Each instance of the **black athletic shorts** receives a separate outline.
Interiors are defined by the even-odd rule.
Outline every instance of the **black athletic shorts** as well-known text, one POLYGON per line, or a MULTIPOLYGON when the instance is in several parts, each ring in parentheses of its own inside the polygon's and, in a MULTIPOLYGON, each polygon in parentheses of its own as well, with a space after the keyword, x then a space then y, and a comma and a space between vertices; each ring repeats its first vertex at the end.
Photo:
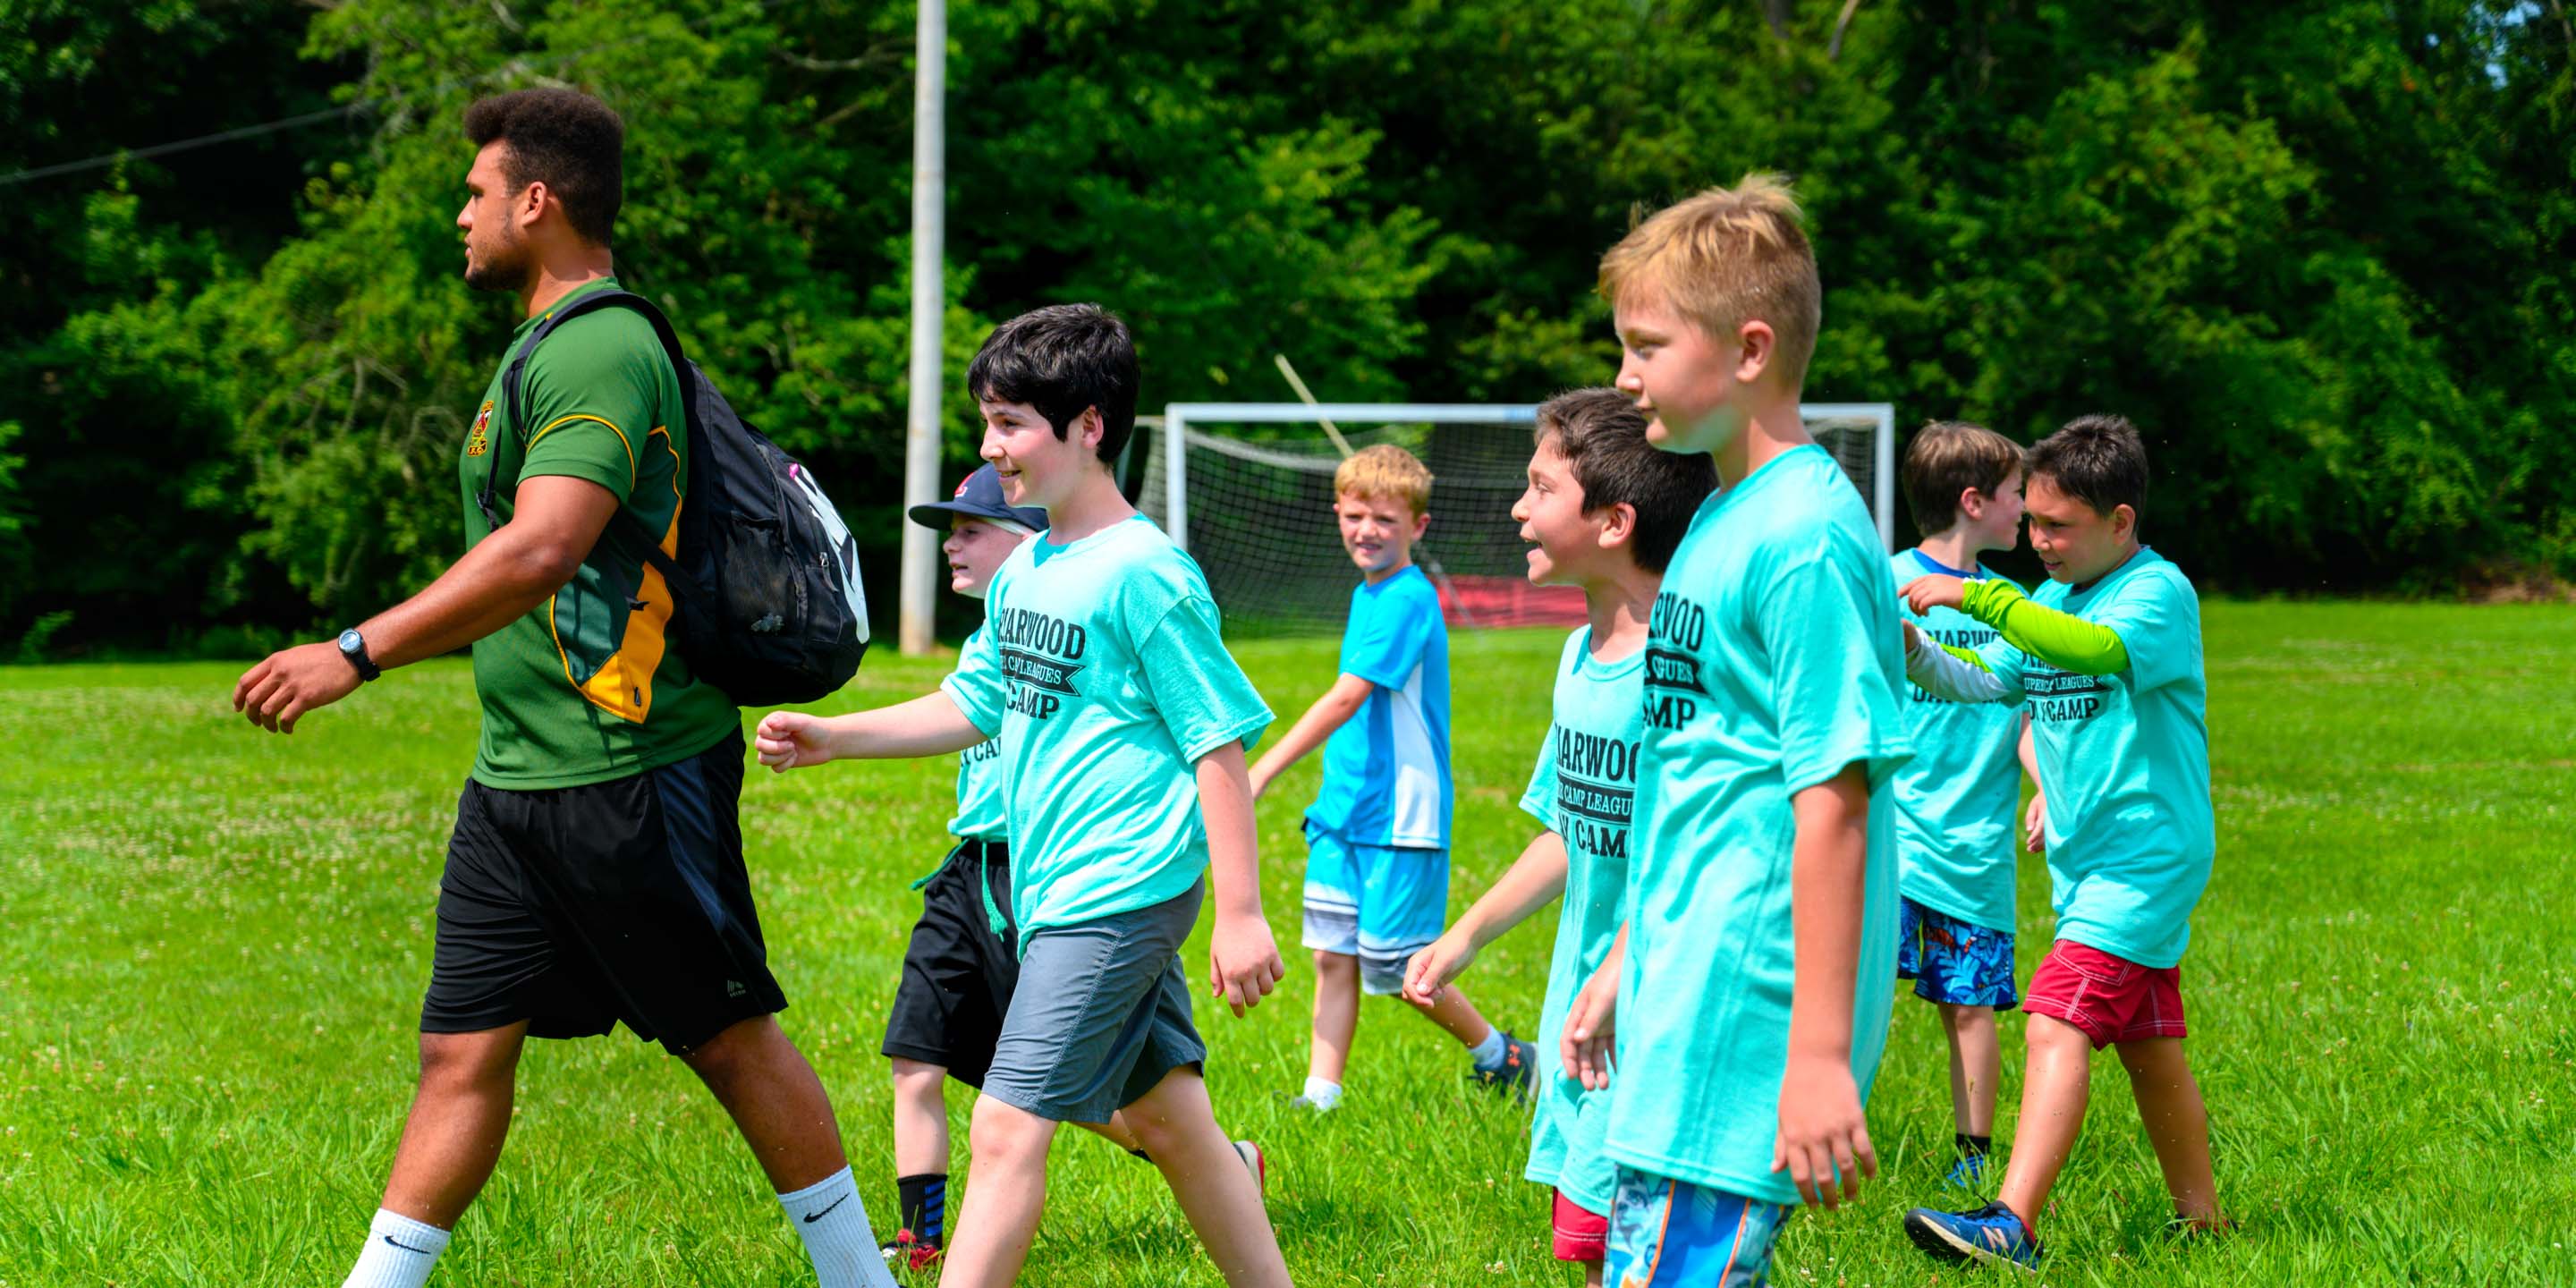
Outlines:
POLYGON ((705 753, 628 778, 580 787, 526 791, 496 789, 468 780, 441 882, 432 973, 422 1012, 423 1033, 477 1032, 528 1020, 533 1037, 563 1038, 607 1033, 617 1022, 680 1055, 739 1021, 784 1010, 784 996, 769 970, 742 854, 738 813, 745 747, 738 731, 705 753))
POLYGON ((881 1050, 886 1056, 942 1066, 959 1081, 981 1088, 1018 981, 1019 967, 1015 952, 1016 926, 1011 920, 1011 879, 1006 845, 970 840, 961 841, 938 872, 923 886, 924 909, 912 932, 881 1050), (997 935, 985 904, 986 892, 1005 926, 997 935))

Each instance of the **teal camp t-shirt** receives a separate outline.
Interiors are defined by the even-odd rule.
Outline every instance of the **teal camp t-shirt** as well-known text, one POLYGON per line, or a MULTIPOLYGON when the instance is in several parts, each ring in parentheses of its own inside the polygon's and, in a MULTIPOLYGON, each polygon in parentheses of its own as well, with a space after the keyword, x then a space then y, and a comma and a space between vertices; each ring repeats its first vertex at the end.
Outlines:
POLYGON ((1643 679, 1643 729, 1629 886, 1630 934, 1618 1005, 1609 1155, 1633 1169, 1782 1205, 1800 1202, 1787 1174, 1771 1172, 1791 1013, 1795 958, 1791 915, 1793 796, 1861 762, 1871 785, 1850 1070, 1865 1100, 1884 1047, 1893 994, 1896 911, 1894 801, 1886 780, 1911 754, 1902 711, 1903 647, 1888 559, 1858 494, 1825 451, 1811 445, 1791 450, 1701 505, 1665 576, 1651 618, 1643 679))
POLYGON ((1633 801, 1642 718, 1643 648, 1606 661, 1592 655, 1588 626, 1569 636, 1556 672, 1552 722, 1520 807, 1567 844, 1568 869, 1540 1025, 1540 1083, 1525 1179, 1553 1186, 1590 1212, 1609 1212, 1615 1171, 1603 1150, 1612 1092, 1589 1092, 1560 1068, 1555 1051, 1575 995, 1608 955, 1625 916, 1633 801))
POLYGON ((2076 675, 2038 661, 1999 638, 1978 652, 2008 690, 2027 700, 2046 803, 2046 838, 2058 937, 2146 966, 2178 966, 2189 940, 2189 918, 2210 877, 2215 850, 2199 603, 2195 590, 2178 567, 2143 547, 2124 564, 2080 592, 2052 580, 2032 600, 2117 632, 2129 658, 2128 670, 2108 676, 2076 675))
MULTIPOLYGON (((2015 841, 2021 777, 2017 745, 2023 716, 2015 703, 1953 703, 1908 684, 1907 717, 1915 757, 1891 779, 1896 799, 1900 895, 1972 924, 2010 933, 2015 927, 2015 841)), ((1897 612, 1939 643, 1977 651, 1998 638, 1996 630, 1957 610, 1941 606, 1918 616, 1900 601, 1897 612)), ((1944 566, 1917 548, 1894 555, 1891 566, 1898 587, 1923 576, 1944 575, 1979 580, 1997 576, 1987 569, 1960 570, 1944 566)))
MULTIPOLYGON (((1010 835, 1002 775, 998 765, 1002 743, 994 737, 960 752, 956 782, 956 812, 947 827, 953 837, 991 842, 1008 842, 1010 835)), ((980 646, 985 628, 979 627, 961 647, 961 659, 975 652, 980 646)))
POLYGON ((994 577, 979 643, 941 685, 971 722, 1001 741, 1000 765, 1012 844, 1012 892, 1022 948, 1037 929, 1087 922, 1175 899, 1196 884, 1209 859, 1195 780, 1195 762, 1229 740, 1250 742, 1273 716, 1223 645, 1216 609, 1198 565, 1141 515, 1068 544, 1044 535, 1022 543, 994 577))

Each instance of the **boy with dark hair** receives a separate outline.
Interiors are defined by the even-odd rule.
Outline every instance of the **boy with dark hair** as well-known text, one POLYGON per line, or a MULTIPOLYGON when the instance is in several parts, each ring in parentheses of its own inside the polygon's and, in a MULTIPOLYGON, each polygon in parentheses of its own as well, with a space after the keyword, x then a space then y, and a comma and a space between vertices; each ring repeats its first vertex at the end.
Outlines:
POLYGON ((2028 700, 2042 780, 2057 940, 2027 990, 2027 1067, 2019 1132, 1996 1203, 1957 1213, 1915 1208, 1903 1220, 1916 1245, 1941 1258, 2035 1266, 2042 1254, 2035 1223, 2074 1144, 2088 1103, 2091 1051, 2116 1045, 2180 1220, 2196 1231, 2222 1226, 2209 1147, 2206 1110, 2186 1057, 2178 964, 2189 940, 2189 917, 2209 879, 2214 853, 2198 599, 2188 579, 2137 538, 2149 478, 2144 447, 2128 422, 2112 415, 2076 419, 2031 450, 2025 491, 2032 543, 2051 580, 2031 599, 2002 579, 1916 578, 1903 591, 1916 613, 1950 607, 1998 631, 1999 638, 1974 651, 1934 643, 1905 626, 1910 677, 1951 701, 2028 700))
POLYGON ((1274 989, 1283 969, 1260 905, 1251 798, 1243 751, 1271 716, 1222 645, 1215 608, 1196 564, 1122 498, 1109 468, 1132 429, 1138 366, 1125 323, 1088 304, 1044 308, 1006 322, 984 341, 967 374, 987 425, 981 455, 995 467, 1007 504, 1045 509, 1050 530, 1014 551, 990 584, 987 629, 938 692, 897 706, 824 721, 781 711, 765 718, 757 736, 761 761, 778 770, 837 757, 907 757, 955 752, 997 736, 1013 846, 1012 896, 1021 972, 973 1113, 971 1185, 942 1275, 949 1288, 1008 1285, 1018 1274, 1044 1209, 1046 1153, 1060 1122, 1104 1123, 1121 1110, 1230 1285, 1285 1285, 1288 1279, 1254 1179, 1213 1119, 1201 1071, 1205 1057, 1175 953, 1194 925, 1204 892, 1218 903, 1211 948, 1212 991, 1240 1014, 1274 989))
POLYGON ((1777 176, 1751 175, 1734 189, 1712 189, 1649 217, 1602 258, 1600 291, 1612 304, 1624 356, 1618 384, 1650 418, 1646 437, 1665 452, 1711 455, 1722 489, 1702 503, 1665 573, 1649 621, 1626 940, 1575 1000, 1563 1040, 1566 1063, 1592 1089, 1606 1085, 1614 1015, 1621 1082, 1608 1123, 1607 1152, 1619 1166, 1604 1272, 1625 1288, 1759 1283, 1791 1204, 1838 1205, 1877 1169, 1862 1113, 1891 1014, 1896 899, 1890 773, 1911 754, 1900 711, 1901 658, 1891 579, 1873 521, 1849 479, 1806 432, 1798 397, 1820 319, 1821 286, 1795 201, 1777 176))
MULTIPOLYGON (((1624 920, 1648 619, 1665 566, 1716 479, 1707 456, 1659 453, 1646 440, 1646 418, 1616 389, 1588 389, 1564 394, 1540 406, 1526 490, 1515 506, 1533 585, 1578 585, 1585 594, 1589 623, 1569 636, 1555 673, 1553 719, 1520 807, 1543 826, 1511 869, 1450 929, 1410 962, 1405 991, 1418 1002, 1434 1001, 1492 941, 1563 894, 1540 1032, 1560 1032, 1576 992, 1608 956, 1624 920)), ((1611 1093, 1590 1090, 1545 1058, 1525 1179, 1552 1187, 1552 1249, 1556 1258, 1582 1265, 1587 1285, 1599 1285, 1617 1169, 1602 1151, 1611 1093)))
MULTIPOLYGON (((1914 993, 1936 1006, 1948 1045, 1957 1158, 1948 1174, 1951 1184, 1974 1190, 1986 1176, 2001 1059, 1995 1012, 2014 1008, 2015 849, 2012 841, 2026 741, 2022 713, 2001 705, 1948 703, 1917 688, 1907 714, 1916 756, 1894 776, 1899 862, 1898 979, 1914 979, 1914 993)), ((1998 576, 1977 562, 1983 551, 2013 549, 2020 537, 2023 448, 1996 432, 1964 422, 1935 422, 1918 431, 1905 453, 1901 476, 1923 542, 1892 557, 1898 583, 1936 573, 1976 581, 1998 576)), ((1994 630, 1950 608, 1937 608, 1909 619, 1933 639, 1968 649, 1995 639, 1994 630)))
POLYGON ((1346 553, 1363 574, 1352 595, 1334 683, 1249 771, 1256 800, 1285 769, 1320 745, 1324 748, 1322 784, 1304 819, 1309 855, 1302 892, 1303 943, 1315 954, 1316 986, 1308 1076, 1294 1106, 1326 1113, 1340 1105, 1362 994, 1399 995, 1468 1049, 1471 1077, 1491 1090, 1522 1091, 1529 1085, 1534 1049, 1486 1021, 1461 990, 1448 990, 1432 1002, 1404 991, 1405 960, 1438 936, 1447 909, 1451 810, 1447 634, 1437 593, 1411 556, 1427 525, 1432 475, 1404 448, 1380 443, 1346 458, 1335 471, 1335 517, 1346 553))

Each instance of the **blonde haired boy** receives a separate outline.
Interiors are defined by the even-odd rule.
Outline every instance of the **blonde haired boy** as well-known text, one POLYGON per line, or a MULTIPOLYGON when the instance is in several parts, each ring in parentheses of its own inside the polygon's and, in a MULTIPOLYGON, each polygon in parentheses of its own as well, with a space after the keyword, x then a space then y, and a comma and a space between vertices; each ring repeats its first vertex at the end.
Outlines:
POLYGON ((1288 767, 1320 745, 1325 753, 1321 788, 1303 821, 1310 852, 1303 889, 1303 943, 1313 951, 1317 978, 1309 1072, 1296 1104, 1326 1112, 1340 1104, 1362 994, 1399 995, 1469 1049, 1472 1079, 1492 1090, 1526 1092, 1532 1082, 1535 1049, 1492 1025, 1453 987, 1431 1001, 1403 994, 1405 963, 1440 936, 1446 919, 1451 811, 1447 638, 1437 593, 1412 560, 1412 548, 1427 529, 1431 475, 1418 459, 1394 445, 1377 445, 1350 456, 1335 471, 1335 513, 1344 547, 1363 576, 1353 590, 1335 682, 1249 772, 1256 798, 1288 767))
POLYGON ((1604 256, 1598 289, 1611 302, 1625 357, 1617 383, 1649 417, 1648 439, 1664 451, 1710 454, 1723 489, 1702 503, 1663 580, 1649 619, 1627 939, 1578 997, 1562 1040, 1565 1060, 1589 1086, 1607 1085, 1614 1017, 1620 1062, 1605 1151, 1618 1166, 1604 1278, 1623 1287, 1759 1284, 1790 1206, 1802 1201, 1835 1207, 1877 1169, 1862 1113, 1890 1016, 1896 900, 1890 773, 1911 755, 1900 702, 1903 668, 1892 578, 1869 512, 1833 460, 1808 437, 1797 404, 1820 315, 1820 280, 1787 183, 1758 174, 1659 211, 1604 256))

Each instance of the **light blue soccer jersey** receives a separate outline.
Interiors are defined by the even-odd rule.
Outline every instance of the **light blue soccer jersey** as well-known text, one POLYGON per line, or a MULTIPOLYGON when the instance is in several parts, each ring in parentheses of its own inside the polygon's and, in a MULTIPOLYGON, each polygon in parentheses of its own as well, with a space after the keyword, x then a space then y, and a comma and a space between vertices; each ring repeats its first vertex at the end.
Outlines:
POLYGON ((1892 578, 1871 517, 1831 457, 1812 444, 1791 450, 1703 503, 1667 571, 1652 614, 1643 685, 1644 722, 1630 881, 1630 938, 1618 1003, 1616 1074, 1607 1150, 1615 1161, 1642 1171, 1781 1205, 1800 1201, 1786 1174, 1771 1171, 1791 1012, 1795 960, 1791 899, 1794 795, 1863 763, 1870 789, 1850 1069, 1865 1100, 1884 1047, 1893 994, 1896 907, 1894 801, 1886 780, 1911 754, 1903 717, 1903 647, 1892 578))
POLYGON ((1418 567, 1409 566, 1374 585, 1364 583, 1354 589, 1339 660, 1339 671, 1368 681, 1374 686, 1365 704, 1329 737, 1324 750, 1321 790, 1306 819, 1354 844, 1447 850, 1450 836, 1451 802, 1447 636, 1436 591, 1418 567))
POLYGON ((1603 1152, 1612 1092, 1588 1092, 1558 1066, 1556 1048, 1575 994, 1605 960, 1625 918, 1631 820, 1642 719, 1643 648, 1606 662, 1592 656, 1588 626, 1570 635, 1556 671, 1552 722, 1520 807, 1567 844, 1568 870, 1539 1028, 1540 1078, 1526 1179, 1553 1186, 1591 1213, 1609 1213, 1616 1169, 1603 1152))
MULTIPOLYGON (((1969 923, 2010 933, 2015 927, 2015 840, 2021 776, 2017 750, 2022 714, 2013 704, 1949 702, 1908 684, 1908 726, 1915 757, 1891 779, 1896 800, 1900 895, 1969 923)), ((1999 638, 1994 629, 1957 610, 1939 606, 1918 617, 1900 601, 1897 611, 1937 642, 1974 651, 1999 638)), ((1996 576, 1983 568, 1963 571, 1943 565, 1915 547, 1892 557, 1893 574, 1898 587, 1929 574, 1977 580, 1996 576)))
POLYGON ((2109 628, 2120 636, 2130 667, 2116 675, 2090 676, 2061 671, 1998 639, 1978 652, 2010 693, 2027 697, 2046 802, 2046 836, 2057 936, 2155 969, 2178 965, 2189 940, 2189 918, 2211 875, 2215 847, 2198 597, 2181 571, 2151 549, 2143 549, 2082 592, 2051 580, 2031 601, 2109 628))
MULTIPOLYGON (((1007 843, 1010 835, 1002 773, 998 763, 1002 744, 996 737, 960 752, 956 784, 957 809, 947 828, 955 838, 1007 843)), ((979 627, 961 647, 961 662, 981 646, 984 628, 979 627)))
POLYGON ((1022 947, 1038 928, 1082 923, 1160 903, 1187 892, 1209 861, 1195 780, 1195 762, 1226 742, 1253 739, 1272 715, 1222 644, 1218 614, 1197 564, 1141 515, 1063 546, 1045 534, 1021 544, 994 577, 980 642, 941 685, 976 727, 998 737, 1012 848, 1012 891, 1022 947))

